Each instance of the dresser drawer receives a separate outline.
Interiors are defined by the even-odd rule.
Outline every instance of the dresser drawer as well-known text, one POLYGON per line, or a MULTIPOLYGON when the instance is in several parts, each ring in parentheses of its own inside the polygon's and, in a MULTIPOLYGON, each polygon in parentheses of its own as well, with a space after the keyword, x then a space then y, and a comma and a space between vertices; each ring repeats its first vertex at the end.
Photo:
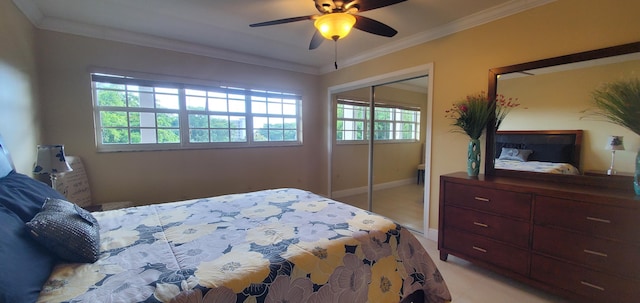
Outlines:
POLYGON ((533 254, 532 259, 531 274, 532 278, 548 284, 556 286, 588 298, 589 302, 640 302, 640 280, 623 279, 619 277, 598 272, 545 257, 533 254))
POLYGON ((579 234, 540 226, 534 226, 533 247, 534 250, 569 260, 573 262, 578 263, 599 269, 624 275, 640 278, 640 258, 640 246, 601 239, 594 238, 579 234))
POLYGON ((458 205, 503 215, 510 216, 527 220, 530 218, 532 196, 529 194, 506 191, 474 186, 464 185, 452 183, 446 183, 445 188, 445 203, 449 204, 458 205))
POLYGON ((448 249, 462 253, 466 255, 523 275, 528 275, 529 253, 525 250, 506 245, 501 244, 481 236, 455 230, 447 229, 444 233, 444 239, 443 246, 448 249))
POLYGON ((555 198, 544 196, 536 197, 534 220, 536 224, 562 227, 592 235, 632 242, 636 243, 640 243, 640 224, 640 212, 637 210, 587 203, 565 199, 555 198))
POLYGON ((459 208, 454 206, 446 205, 444 212, 444 221, 447 228, 452 227, 473 233, 527 248, 529 244, 529 238, 530 226, 528 222, 514 220, 479 212, 472 210, 459 208))

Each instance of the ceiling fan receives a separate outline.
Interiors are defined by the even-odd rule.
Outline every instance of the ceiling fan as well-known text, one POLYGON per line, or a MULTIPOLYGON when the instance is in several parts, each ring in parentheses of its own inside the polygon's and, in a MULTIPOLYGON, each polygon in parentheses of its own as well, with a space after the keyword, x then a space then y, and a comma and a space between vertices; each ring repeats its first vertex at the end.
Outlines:
POLYGON ((288 18, 250 24, 250 27, 257 27, 274 25, 307 20, 315 20, 314 25, 316 29, 309 46, 309 50, 317 49, 324 40, 323 38, 336 41, 346 36, 352 27, 370 33, 387 37, 392 37, 397 34, 396 30, 385 24, 375 20, 356 14, 359 12, 376 9, 406 1, 408 0, 314 0, 316 8, 320 14, 288 18))

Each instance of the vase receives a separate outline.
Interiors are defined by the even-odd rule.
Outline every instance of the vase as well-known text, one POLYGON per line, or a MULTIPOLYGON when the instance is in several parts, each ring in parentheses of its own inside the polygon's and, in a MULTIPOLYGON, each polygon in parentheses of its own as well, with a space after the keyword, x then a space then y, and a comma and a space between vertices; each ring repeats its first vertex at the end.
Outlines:
POLYGON ((467 170, 469 176, 478 176, 480 167, 481 157, 480 143, 479 139, 471 139, 468 146, 467 170))
POLYGON ((639 196, 640 196, 640 150, 637 152, 635 164, 634 182, 633 186, 634 185, 635 194, 639 196))

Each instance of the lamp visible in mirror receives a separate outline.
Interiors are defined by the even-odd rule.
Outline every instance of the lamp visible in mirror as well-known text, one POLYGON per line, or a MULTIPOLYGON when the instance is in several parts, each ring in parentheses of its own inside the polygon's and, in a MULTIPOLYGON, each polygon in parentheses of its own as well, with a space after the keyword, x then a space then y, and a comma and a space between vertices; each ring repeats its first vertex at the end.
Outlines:
POLYGON ((608 176, 609 175, 613 175, 617 173, 616 172, 614 168, 615 154, 616 150, 623 150, 625 149, 623 143, 623 136, 610 136, 607 141, 607 143, 605 147, 606 150, 611 150, 612 154, 610 167, 607 171, 608 176))
POLYGON ((36 174, 49 174, 52 188, 56 189, 56 182, 57 174, 72 171, 72 169, 66 160, 64 150, 64 145, 37 145, 37 156, 35 165, 33 171, 36 174))

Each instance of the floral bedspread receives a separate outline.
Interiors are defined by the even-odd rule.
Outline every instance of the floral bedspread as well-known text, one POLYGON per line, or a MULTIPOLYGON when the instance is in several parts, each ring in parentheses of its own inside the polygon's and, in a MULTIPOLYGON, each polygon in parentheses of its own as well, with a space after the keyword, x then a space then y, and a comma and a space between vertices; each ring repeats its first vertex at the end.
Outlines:
POLYGON ((555 163, 551 162, 529 161, 524 162, 522 161, 509 160, 505 160, 495 159, 495 168, 500 169, 517 170, 521 171, 538 172, 546 173, 565 174, 569 174, 573 175, 580 174, 579 170, 574 166, 568 163, 555 163))
POLYGON ((426 302, 442 302, 451 300, 446 284, 432 260, 415 237, 405 228, 381 216, 298 189, 276 189, 261 191, 93 213, 101 227, 101 258, 93 264, 59 264, 43 288, 38 302, 367 302, 398 302, 415 291, 424 289, 426 302))

